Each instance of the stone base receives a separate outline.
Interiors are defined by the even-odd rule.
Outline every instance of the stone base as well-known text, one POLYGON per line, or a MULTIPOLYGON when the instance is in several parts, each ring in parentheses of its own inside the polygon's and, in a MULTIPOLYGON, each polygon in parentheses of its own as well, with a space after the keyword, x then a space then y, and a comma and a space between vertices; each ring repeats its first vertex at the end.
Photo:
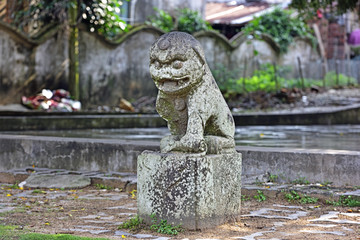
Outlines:
POLYGON ((164 154, 156 152, 144 151, 138 158, 137 177, 138 175, 138 215, 149 224, 151 224, 150 214, 155 214, 159 220, 167 220, 168 223, 175 225, 181 224, 183 228, 191 230, 210 228, 238 218, 240 214, 241 204, 241 179, 242 159, 240 153, 199 156, 192 154, 188 154, 170 153, 164 154))

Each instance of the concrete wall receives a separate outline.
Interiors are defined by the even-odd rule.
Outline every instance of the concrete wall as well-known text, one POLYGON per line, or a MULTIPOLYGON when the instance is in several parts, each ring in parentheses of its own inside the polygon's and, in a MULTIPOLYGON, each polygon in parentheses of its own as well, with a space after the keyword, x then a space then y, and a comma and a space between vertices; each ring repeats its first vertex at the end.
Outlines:
POLYGON ((153 82, 151 79, 148 68, 149 64, 149 50, 151 45, 162 33, 153 28, 143 27, 129 34, 119 42, 115 43, 107 43, 99 38, 94 34, 90 34, 84 31, 80 31, 79 49, 80 53, 79 57, 80 67, 79 67, 81 82, 81 101, 88 104, 118 105, 120 98, 131 99, 136 99, 146 95, 149 96, 155 96, 157 91, 153 82))
MULTIPOLYGON (((143 150, 159 151, 159 142, 119 140, 51 137, 8 135, 0 134, 0 171, 4 171, 17 168, 24 168, 34 165, 40 168, 111 172, 116 171, 121 172, 125 171, 136 172, 137 157, 143 150)), ((279 176, 279 182, 288 182, 303 178, 313 183, 333 182, 332 186, 356 186, 360 181, 360 152, 356 151, 328 150, 313 150, 277 148, 241 147, 237 146, 236 150, 242 154, 242 183, 247 184, 265 180, 270 174, 279 176)))
MULTIPOLYGON (((144 96, 156 96, 156 89, 150 77, 148 68, 149 64, 148 52, 151 45, 163 32, 152 27, 140 26, 121 36, 118 40, 112 41, 105 40, 94 33, 90 33, 80 29, 79 36, 79 61, 81 100, 84 106, 95 105, 104 105, 117 106, 121 97, 130 100, 144 96)), ((49 30, 39 39, 30 39, 18 33, 9 26, 0 23, 0 92, 2 96, 0 104, 17 103, 22 95, 32 96, 45 88, 55 89, 60 88, 68 88, 68 61, 67 42, 68 36, 64 33, 63 28, 53 28, 49 30)), ((219 63, 229 70, 237 70, 239 77, 243 76, 242 72, 246 61, 247 65, 247 76, 251 75, 257 65, 268 62, 286 63, 296 70, 297 66, 296 56, 301 56, 303 62, 319 59, 319 55, 307 41, 297 40, 285 55, 280 55, 278 47, 270 37, 264 35, 262 40, 248 40, 240 34, 229 40, 215 32, 201 32, 193 34, 203 46, 209 66, 214 69, 219 63)))
POLYGON ((54 89, 58 88, 67 87, 67 45, 66 36, 62 30, 57 28, 47 31, 44 37, 40 39, 31 39, 24 35, 18 32, 7 24, 0 23, 0 104, 9 103, 18 103, 22 95, 32 95, 43 88, 50 88, 54 89))

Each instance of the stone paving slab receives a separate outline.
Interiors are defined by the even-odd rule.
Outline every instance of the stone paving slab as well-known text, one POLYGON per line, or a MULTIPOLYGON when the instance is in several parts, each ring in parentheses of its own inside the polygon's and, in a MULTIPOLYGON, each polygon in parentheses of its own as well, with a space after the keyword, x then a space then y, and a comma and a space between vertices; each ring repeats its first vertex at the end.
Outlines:
MULTIPOLYGON (((96 171, 74 171, 62 169, 54 169, 31 167, 26 167, 0 172, 0 183, 9 183, 7 184, 23 183, 24 187, 39 188, 62 188, 66 189, 75 188, 81 188, 89 185, 107 188, 119 189, 120 191, 129 192, 137 189, 137 178, 136 173, 128 172, 110 172, 108 173, 96 171), (77 186, 68 184, 66 180, 77 179, 82 179, 80 178, 90 179, 90 184, 87 184, 87 180, 85 180, 86 184, 77 186), (39 184, 32 184, 32 179, 36 180, 39 184), (50 185, 49 181, 53 181, 55 185, 50 185), (46 180, 41 180, 42 178, 46 178, 46 180)), ((270 183, 247 184, 242 186, 242 194, 247 195, 255 194, 259 190, 264 192, 267 196, 275 197, 285 191, 295 191, 304 194, 311 195, 318 198, 330 198, 337 200, 342 196, 352 196, 360 198, 360 190, 350 186, 348 187, 333 187, 330 185, 325 186, 320 183, 304 184, 279 184, 268 182, 270 183)), ((99 197, 95 196, 91 198, 101 199, 99 197)))
POLYGON ((64 174, 58 175, 60 174, 31 174, 25 181, 25 182, 24 186, 28 188, 59 188, 70 189, 83 188, 90 185, 91 181, 89 177, 82 175, 64 174))
POLYGON ((24 182, 24 187, 33 188, 63 188, 67 189, 76 188, 82 188, 89 185, 96 186, 115 188, 121 189, 122 191, 129 192, 136 190, 137 178, 135 173, 127 172, 113 172, 107 173, 96 171, 74 171, 62 169, 54 169, 31 167, 26 167, 4 171, 0 171, 0 183, 14 184, 24 182), (72 185, 76 182, 81 180, 83 181, 77 183, 77 185, 72 185))
MULTIPOLYGON (((239 222, 226 224, 206 231, 188 231, 177 236, 168 236, 148 231, 132 232, 125 229, 119 230, 117 226, 135 215, 137 211, 137 204, 132 195, 118 190, 103 190, 91 188, 72 190, 56 190, 44 189, 40 191, 12 189, 10 184, 0 186, 0 205, 1 221, 7 224, 22 224, 37 232, 50 233, 68 233, 76 235, 99 237, 105 237, 111 239, 157 239, 161 240, 174 239, 284 239, 325 239, 329 240, 342 239, 359 239, 355 237, 360 235, 360 208, 353 208, 351 213, 348 208, 336 207, 337 211, 323 205, 297 205, 285 201, 273 202, 265 201, 261 203, 254 200, 250 201, 244 201, 242 205, 242 215, 239 222), (25 208, 27 212, 18 212, 15 210, 25 208), (49 213, 54 212, 55 219, 50 218, 49 213), (49 226, 45 225, 45 221, 49 221, 49 226), (31 219, 26 222, 26 218, 31 219)), ((271 198, 278 199, 275 195, 271 198)))

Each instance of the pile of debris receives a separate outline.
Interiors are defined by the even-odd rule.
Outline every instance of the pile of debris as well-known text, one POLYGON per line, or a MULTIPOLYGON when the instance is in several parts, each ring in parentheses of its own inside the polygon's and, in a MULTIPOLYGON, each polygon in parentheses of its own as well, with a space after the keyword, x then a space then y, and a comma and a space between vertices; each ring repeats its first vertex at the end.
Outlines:
POLYGON ((77 111, 81 110, 81 102, 71 99, 69 92, 63 89, 59 89, 52 91, 47 89, 43 89, 42 92, 34 96, 29 97, 23 96, 21 100, 23 105, 31 109, 44 110, 50 112, 70 112, 77 111))

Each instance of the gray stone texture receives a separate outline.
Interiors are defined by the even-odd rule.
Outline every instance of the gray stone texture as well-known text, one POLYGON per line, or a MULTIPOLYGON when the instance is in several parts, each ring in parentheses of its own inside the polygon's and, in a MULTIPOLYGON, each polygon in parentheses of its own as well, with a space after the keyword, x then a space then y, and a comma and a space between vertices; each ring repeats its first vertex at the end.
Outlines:
POLYGON ((190 229, 203 229, 224 223, 231 220, 236 220, 240 214, 241 202, 241 154, 237 153, 228 154, 200 156, 192 154, 175 154, 170 153, 164 154, 155 152, 145 151, 138 157, 138 215, 148 223, 151 223, 150 215, 155 214, 158 219, 166 219, 169 223, 177 225, 180 224, 185 228, 190 229))
POLYGON ((90 178, 82 175, 63 175, 41 174, 31 174, 26 180, 26 182, 25 187, 32 188, 62 188, 66 189, 83 188, 90 185, 92 183, 91 182, 90 178))
POLYGON ((171 136, 164 137, 161 141, 160 145, 160 149, 163 153, 175 151, 208 154, 214 154, 234 152, 235 143, 234 140, 235 126, 233 117, 225 101, 207 64, 203 50, 199 42, 192 35, 182 32, 170 32, 160 37, 152 46, 150 50, 150 74, 156 86, 159 90, 156 103, 156 108, 161 117, 167 121, 171 136))

